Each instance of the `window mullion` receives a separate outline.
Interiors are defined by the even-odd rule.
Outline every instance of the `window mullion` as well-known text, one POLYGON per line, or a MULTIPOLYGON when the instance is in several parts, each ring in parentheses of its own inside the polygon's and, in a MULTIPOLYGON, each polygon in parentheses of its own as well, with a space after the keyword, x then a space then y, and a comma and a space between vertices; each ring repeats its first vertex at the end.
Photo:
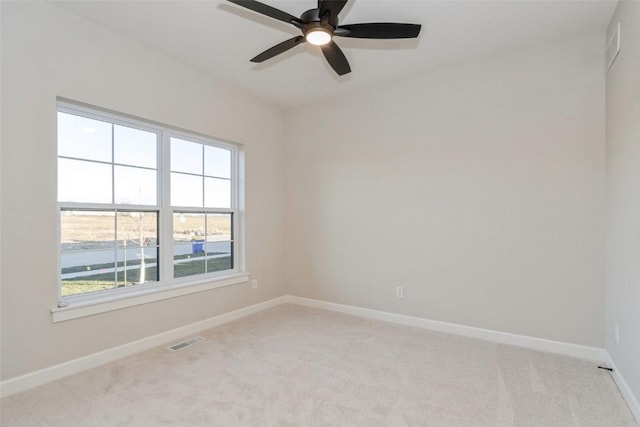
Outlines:
POLYGON ((207 233, 208 218, 206 204, 206 195, 205 162, 205 146, 204 144, 201 146, 202 150, 202 187, 202 204, 204 216, 204 248, 204 269, 205 275, 208 271, 207 266, 207 243, 208 231, 207 233))
POLYGON ((160 238, 161 242, 160 246, 161 258, 160 282, 167 283, 173 280, 173 212, 171 206, 171 192, 170 137, 169 132, 162 132, 161 145, 161 151, 163 154, 160 160, 161 174, 162 183, 161 186, 162 191, 161 206, 161 221, 162 225, 161 229, 162 233, 160 238))
POLYGON ((115 127, 113 123, 111 125, 111 184, 112 188, 111 195, 111 203, 115 205, 115 163, 114 165, 115 157, 115 127))
MULTIPOLYGON (((117 240, 118 236, 118 212, 117 208, 113 210, 115 211, 114 220, 114 234, 113 238, 114 246, 114 283, 112 289, 116 289, 118 285, 118 244, 117 240)), ((111 203, 115 205, 115 125, 111 122, 111 182, 112 186, 111 197, 111 203)))
MULTIPOLYGON (((118 211, 119 210, 115 209, 114 222, 114 234, 113 238, 114 242, 114 284, 113 289, 117 288, 118 284, 118 211)), ((126 258, 126 251, 125 256, 126 258)))
POLYGON ((244 207, 240 205, 244 198, 240 193, 244 187, 239 182, 240 177, 244 176, 243 167, 238 149, 232 150, 231 169, 231 208, 233 209, 232 218, 232 249, 233 269, 237 271, 245 271, 244 242, 244 227, 240 227, 239 224, 243 224, 244 207))

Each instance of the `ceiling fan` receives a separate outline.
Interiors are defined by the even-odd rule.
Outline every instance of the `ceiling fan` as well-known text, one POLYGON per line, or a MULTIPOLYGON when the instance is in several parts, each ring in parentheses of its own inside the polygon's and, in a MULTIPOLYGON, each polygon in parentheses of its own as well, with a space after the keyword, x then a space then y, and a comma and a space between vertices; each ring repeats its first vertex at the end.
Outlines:
POLYGON ((320 47, 325 58, 338 75, 343 75, 351 72, 350 66, 343 52, 332 39, 334 36, 373 39, 393 39, 416 38, 421 30, 421 25, 401 23, 367 23, 340 25, 338 15, 348 0, 318 0, 317 8, 306 11, 298 18, 288 13, 254 0, 227 0, 230 2, 275 19, 291 24, 301 30, 302 34, 278 44, 270 48, 251 59, 251 62, 260 63, 284 52, 304 42, 308 42, 320 47))

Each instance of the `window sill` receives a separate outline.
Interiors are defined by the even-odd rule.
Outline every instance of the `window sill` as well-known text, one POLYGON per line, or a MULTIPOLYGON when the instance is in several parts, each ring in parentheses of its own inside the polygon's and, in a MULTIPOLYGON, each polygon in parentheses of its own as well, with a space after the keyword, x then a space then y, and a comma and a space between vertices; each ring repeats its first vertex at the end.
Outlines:
POLYGON ((249 273, 239 273, 231 275, 225 276, 208 281, 204 283, 175 285, 170 287, 148 289, 138 293, 125 295, 109 296, 96 300, 73 303, 66 307, 53 308, 51 311, 53 323, 56 323, 97 314, 176 297, 247 282, 249 277, 249 273))

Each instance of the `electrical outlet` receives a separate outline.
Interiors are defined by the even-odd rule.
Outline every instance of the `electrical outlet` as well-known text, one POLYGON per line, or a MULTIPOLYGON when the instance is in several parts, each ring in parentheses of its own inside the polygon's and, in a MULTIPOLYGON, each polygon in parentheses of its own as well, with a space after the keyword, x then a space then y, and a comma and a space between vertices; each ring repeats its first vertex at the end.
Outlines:
POLYGON ((258 281, 257 279, 253 279, 252 282, 252 289, 257 289, 258 287, 258 281))
POLYGON ((404 289, 402 288, 404 287, 398 286, 396 288, 396 297, 399 298, 403 298, 404 294, 404 289))
POLYGON ((614 329, 614 335, 615 343, 618 344, 619 344, 620 338, 620 334, 619 325, 617 324, 615 324, 614 329))

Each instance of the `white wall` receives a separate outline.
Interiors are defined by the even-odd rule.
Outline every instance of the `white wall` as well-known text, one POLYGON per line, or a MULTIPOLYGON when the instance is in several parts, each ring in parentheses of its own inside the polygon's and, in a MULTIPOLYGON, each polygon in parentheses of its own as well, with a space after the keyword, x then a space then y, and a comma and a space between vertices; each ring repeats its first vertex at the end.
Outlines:
POLYGON ((2 2, 2 172, 1 257, 2 325, 1 378, 6 379, 191 323, 283 294, 282 236, 283 172, 283 112, 259 99, 119 37, 47 3, 33 2, 2 2), (56 324, 52 323, 50 310, 57 302, 56 175, 56 96, 64 97, 244 144, 246 152, 246 200, 247 268, 260 282, 260 288, 252 292, 246 284, 233 286, 56 324))
POLYGON ((606 348, 621 375, 635 396, 636 402, 640 401, 640 3, 635 1, 620 1, 612 20, 612 24, 621 23, 621 52, 606 77, 606 124, 607 158, 606 162, 607 202, 606 228, 607 232, 606 259, 606 348), (619 343, 615 342, 614 326, 619 325, 619 343))
POLYGON ((375 309, 590 346, 603 347, 603 319, 604 110, 603 34, 595 34, 423 75, 383 87, 290 111, 286 115, 287 220, 285 253, 287 283, 292 294, 375 309), (394 286, 404 286, 405 298, 394 298, 394 286))

